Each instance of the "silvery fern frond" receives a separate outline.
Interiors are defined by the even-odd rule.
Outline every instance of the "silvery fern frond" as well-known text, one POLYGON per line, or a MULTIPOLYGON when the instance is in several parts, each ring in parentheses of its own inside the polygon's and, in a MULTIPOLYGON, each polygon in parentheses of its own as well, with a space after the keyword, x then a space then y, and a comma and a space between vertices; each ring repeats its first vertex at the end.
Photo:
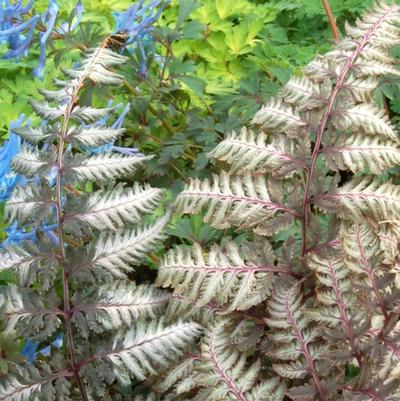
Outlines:
POLYGON ((53 295, 48 298, 50 299, 43 300, 36 294, 28 289, 24 291, 18 290, 15 286, 11 285, 4 290, 2 297, 2 312, 0 315, 4 324, 5 330, 10 331, 17 329, 22 336, 28 329, 36 339, 46 339, 55 333, 57 329, 61 326, 62 322, 61 318, 62 312, 55 303, 57 298, 53 295))
POLYGON ((131 264, 138 264, 147 253, 164 238, 163 230, 170 219, 168 213, 151 225, 132 229, 128 229, 122 232, 102 232, 99 236, 98 240, 92 244, 87 257, 81 262, 76 263, 76 256, 74 252, 70 256, 67 251, 67 259, 70 259, 71 268, 70 273, 75 276, 86 270, 93 270, 91 273, 95 275, 97 270, 104 270, 116 278, 126 278, 126 274, 133 270, 131 264))
POLYGON ((3 249, 0 249, 0 271, 12 271, 17 273, 20 285, 24 286, 32 284, 37 274, 43 271, 48 271, 53 269, 57 262, 58 256, 55 251, 46 247, 39 249, 34 245, 28 246, 30 245, 17 245, 9 246, 3 249))
POLYGON ((203 340, 201 346, 201 352, 198 359, 195 363, 192 382, 195 387, 200 387, 197 394, 192 401, 208 400, 213 401, 221 401, 233 399, 244 401, 275 401, 283 400, 285 395, 285 386, 277 377, 264 379, 260 379, 261 362, 258 360, 248 365, 246 355, 235 349, 230 343, 228 334, 226 329, 230 322, 221 320, 210 327, 203 340))
MULTIPOLYGON (((291 78, 274 98, 268 100, 255 115, 250 126, 228 134, 209 154, 214 163, 212 180, 190 180, 176 200, 178 211, 193 214, 204 212, 204 221, 221 230, 220 236, 232 235, 236 243, 251 242, 250 254, 240 249, 241 264, 230 259, 237 252, 221 247, 208 248, 198 245, 179 248, 168 253, 159 272, 158 284, 174 288, 168 310, 168 317, 182 316, 200 321, 209 334, 223 317, 230 317, 235 331, 225 325, 215 342, 215 347, 227 341, 229 346, 246 343, 245 349, 254 360, 261 359, 265 376, 277 374, 288 387, 285 396, 296 401, 398 400, 400 392, 399 371, 400 339, 399 330, 394 334, 394 327, 399 319, 400 261, 400 194, 397 180, 386 179, 400 164, 399 134, 382 104, 380 84, 399 77, 398 61, 391 49, 400 43, 400 6, 379 1, 354 26, 346 25, 347 36, 326 53, 315 57, 298 76, 291 78), (231 306, 231 299, 237 299, 235 283, 242 283, 248 263, 245 257, 264 248, 267 241, 274 256, 272 266, 278 268, 284 266, 288 274, 273 272, 272 291, 246 285, 246 298, 231 306), (352 378, 345 376, 350 369, 352 378)), ((207 388, 214 376, 206 375, 203 392, 196 393, 196 365, 210 366, 215 360, 215 353, 202 352, 192 364, 188 362, 187 379, 179 380, 175 387, 178 396, 195 393, 194 400, 210 400, 215 393, 207 388)), ((234 388, 227 394, 213 381, 217 398, 244 400, 246 395, 234 388)), ((230 373, 221 370, 229 386, 235 384, 230 373)), ((222 362, 234 360, 232 351, 222 355, 222 362)), ((206 334, 207 340, 203 346, 210 348, 211 336, 206 334)))
POLYGON ((344 262, 347 268, 354 273, 354 278, 353 282, 357 284, 358 289, 363 295, 364 303, 369 306, 371 315, 372 311, 388 318, 388 311, 393 301, 399 293, 389 286, 393 280, 391 268, 384 265, 384 253, 381 248, 381 241, 378 235, 369 225, 365 224, 355 224, 350 227, 345 225, 343 228, 342 245, 344 253, 344 262))
POLYGON ((377 222, 392 219, 396 219, 399 214, 400 210, 399 198, 400 194, 400 188, 389 181, 382 184, 375 180, 371 180, 371 177, 363 177, 365 178, 353 179, 344 185, 336 190, 315 197, 315 205, 329 213, 335 213, 340 217, 344 219, 349 219, 362 223, 366 218, 372 219, 377 222))
POLYGON ((94 127, 81 128, 83 127, 73 127, 69 130, 68 135, 68 141, 75 144, 92 147, 97 147, 108 143, 121 135, 125 130, 122 128, 117 129, 100 127, 92 126, 94 127))
POLYGON ((42 362, 40 370, 31 366, 26 366, 22 368, 17 368, 13 369, 13 375, 11 375, 0 382, 0 400, 9 401, 28 401, 40 399, 44 401, 51 401, 63 399, 68 399, 70 396, 70 383, 68 379, 72 377, 73 373, 66 371, 52 372, 51 368, 42 362))
POLYGON ((34 215, 49 215, 55 204, 51 197, 51 189, 44 184, 40 187, 38 187, 33 184, 29 184, 23 187, 16 187, 9 199, 6 205, 4 214, 6 219, 13 221, 18 221, 21 225, 25 223, 34 215))
POLYGON ((385 140, 381 137, 365 136, 357 134, 347 138, 345 137, 339 139, 333 146, 327 146, 322 149, 322 153, 328 165, 331 169, 336 171, 341 170, 351 170, 354 174, 368 170, 373 174, 380 174, 392 166, 400 164, 400 150, 395 142, 389 140, 385 140))
POLYGON ((45 153, 37 148, 32 148, 27 145, 23 145, 18 153, 12 162, 12 166, 13 170, 25 176, 29 177, 33 177, 37 175, 45 172, 49 170, 52 165, 54 165, 54 158, 50 157, 48 152, 45 153))
POLYGON ((112 143, 125 130, 87 124, 109 115, 114 110, 109 107, 99 109, 88 105, 80 106, 79 95, 88 80, 95 84, 120 84, 124 78, 109 68, 121 64, 126 58, 109 50, 109 37, 99 47, 88 51, 79 69, 66 71, 72 80, 54 82, 62 89, 42 92, 47 101, 33 103, 34 110, 45 119, 39 128, 24 127, 17 131, 25 142, 13 163, 14 170, 27 177, 15 190, 5 208, 6 218, 19 221, 15 228, 22 226, 32 230, 29 240, 22 235, 18 244, 0 247, 0 270, 17 272, 18 285, 9 287, 2 297, 1 314, 6 332, 15 331, 25 339, 44 340, 53 344, 52 337, 64 333, 65 347, 57 346, 58 351, 50 354, 51 345, 37 353, 34 349, 28 360, 37 366, 20 372, 11 371, 0 383, 0 399, 5 401, 60 400, 78 399, 85 401, 105 396, 116 380, 125 384, 134 376, 136 384, 158 369, 168 368, 201 333, 200 324, 189 322, 166 325, 159 318, 165 312, 170 295, 149 285, 133 285, 126 275, 160 244, 170 217, 168 212, 154 217, 156 209, 162 207, 163 192, 146 184, 115 185, 114 181, 131 174, 149 158, 140 154, 128 155, 116 154, 110 150, 91 155, 86 149, 112 143), (41 356, 48 357, 49 366, 40 363, 41 356), (87 181, 92 181, 98 191, 88 188, 87 181))
POLYGON ((223 172, 218 176, 215 174, 212 181, 206 180, 201 181, 198 179, 191 180, 180 194, 177 201, 177 206, 183 213, 197 213, 206 208, 205 222, 209 222, 216 228, 225 228, 231 225, 239 226, 243 228, 256 226, 266 220, 277 214, 284 213, 294 217, 296 213, 293 209, 272 201, 269 194, 267 183, 264 177, 260 176, 253 177, 250 173, 243 176, 230 174, 223 172))
POLYGON ((324 348, 318 341, 319 333, 307 317, 302 310, 302 295, 299 283, 291 284, 292 285, 283 284, 277 285, 275 291, 275 295, 271 300, 269 304, 269 317, 265 319, 267 325, 272 328, 270 335, 275 347, 270 351, 271 355, 277 362, 273 364, 273 368, 280 376, 295 379, 303 379, 307 377, 311 377, 312 393, 321 399, 326 399, 327 395, 327 388, 322 378, 329 373, 329 367, 320 362, 323 358, 324 348))
POLYGON ((170 297, 168 293, 159 290, 149 285, 138 285, 116 282, 108 285, 104 285, 98 289, 94 295, 88 297, 85 293, 75 294, 73 303, 77 305, 73 310, 72 320, 76 327, 84 336, 88 336, 90 331, 89 328, 94 328, 98 333, 102 328, 105 330, 113 330, 117 329, 123 325, 130 327, 137 318, 154 318, 163 311, 170 297))
POLYGON ((243 172, 255 170, 259 172, 270 172, 273 176, 280 177, 287 175, 294 171, 307 168, 306 160, 301 158, 303 152, 305 159, 308 155, 308 149, 302 151, 295 141, 282 136, 276 136, 272 138, 270 143, 267 143, 268 136, 262 133, 257 134, 253 131, 243 128, 239 134, 232 132, 210 153, 210 157, 230 163, 232 172, 240 171, 243 172))
POLYGON ((320 257, 314 254, 308 259, 308 266, 316 273, 319 284, 317 291, 317 300, 319 307, 311 309, 305 312, 315 321, 323 324, 324 328, 321 332, 322 336, 333 337, 337 340, 334 344, 332 341, 330 352, 334 358, 351 360, 356 357, 358 365, 362 366, 362 354, 361 349, 365 349, 365 343, 366 339, 360 339, 361 335, 365 335, 366 333, 361 326, 368 327, 364 324, 369 321, 367 311, 359 305, 355 291, 354 291, 352 278, 349 270, 344 262, 342 255, 336 255, 324 257, 320 257))
POLYGON ((211 302, 218 305, 226 307, 226 311, 245 310, 261 302, 269 296, 274 284, 274 273, 285 271, 272 263, 263 265, 259 265, 245 260, 241 255, 241 249, 233 242, 227 242, 221 246, 215 245, 207 251, 203 250, 198 244, 189 249, 182 247, 173 250, 168 253, 161 264, 157 281, 158 285, 165 287, 172 286, 176 294, 185 296, 194 301, 196 305, 201 306, 211 302))
POLYGON ((301 117, 290 105, 286 104, 279 100, 273 100, 261 108, 254 117, 252 123, 259 125, 268 133, 269 130, 279 133, 285 133, 296 132, 299 127, 307 127, 307 121, 303 120, 301 117))
POLYGON ((51 135, 55 135, 55 133, 51 133, 46 131, 43 127, 33 128, 35 127, 23 126, 25 127, 21 127, 13 129, 13 132, 17 133, 22 139, 28 143, 35 145, 44 140, 48 139, 51 135))
POLYGON ((166 327, 161 320, 157 322, 153 320, 149 322, 137 320, 131 330, 122 337, 116 337, 110 350, 105 349, 85 362, 85 365, 94 363, 94 365, 105 363, 109 365, 117 379, 126 385, 127 373, 138 380, 143 380, 150 375, 156 373, 155 369, 165 367, 173 361, 179 358, 188 342, 198 337, 201 332, 201 326, 195 323, 178 323, 166 327))
POLYGON ((380 135, 392 140, 392 141, 399 142, 399 136, 391 126, 387 115, 386 115, 384 110, 379 110, 376 105, 365 103, 348 108, 342 111, 338 110, 333 122, 336 127, 341 130, 351 130, 354 132, 360 132, 373 136, 380 135))
POLYGON ((151 157, 133 156, 127 156, 119 154, 105 154, 101 153, 95 155, 89 156, 75 155, 66 160, 65 167, 66 173, 66 177, 73 182, 82 182, 92 180, 100 182, 112 180, 128 174, 132 174, 136 168, 151 157))
POLYGON ((66 210, 65 219, 68 226, 80 223, 81 226, 88 225, 99 230, 106 229, 114 230, 128 224, 133 224, 139 222, 141 217, 145 214, 151 213, 157 207, 162 196, 162 191, 157 188, 153 188, 148 185, 140 186, 136 182, 132 188, 125 188, 122 186, 116 186, 112 191, 102 190, 98 191, 82 200, 70 209, 66 210))

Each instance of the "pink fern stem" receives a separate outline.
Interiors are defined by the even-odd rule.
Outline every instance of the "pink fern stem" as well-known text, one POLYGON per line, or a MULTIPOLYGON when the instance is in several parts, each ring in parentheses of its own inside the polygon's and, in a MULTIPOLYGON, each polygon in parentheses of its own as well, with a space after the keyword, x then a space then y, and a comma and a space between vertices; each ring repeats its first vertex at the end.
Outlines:
POLYGON ((211 336, 210 346, 211 362, 215 370, 218 374, 227 387, 229 392, 233 394, 236 398, 236 401, 249 401, 245 397, 242 389, 237 386, 233 378, 229 376, 229 374, 224 370, 223 366, 219 363, 215 348, 215 336, 211 336))
POLYGON ((307 253, 307 241, 309 217, 310 196, 311 184, 316 163, 321 147, 322 139, 328 123, 331 116, 336 98, 340 90, 344 87, 345 79, 352 67, 355 61, 366 45, 374 34, 377 29, 381 26, 391 13, 392 9, 390 7, 387 12, 378 19, 378 20, 363 36, 338 77, 335 85, 328 99, 327 106, 317 129, 315 146, 311 158, 311 162, 307 171, 305 188, 302 206, 301 218, 302 226, 302 257, 307 253))
POLYGON ((310 373, 314 382, 320 401, 327 401, 326 395, 321 382, 314 365, 314 361, 312 357, 308 348, 308 342, 304 338, 303 334, 293 314, 289 301, 289 296, 291 289, 286 292, 285 301, 285 308, 288 319, 300 346, 301 352, 305 358, 310 373))
POLYGON ((362 243, 361 242, 360 231, 359 228, 356 232, 356 243, 360 253, 360 261, 369 280, 374 294, 376 299, 377 304, 381 311, 383 315, 387 323, 390 317, 387 311, 387 309, 378 285, 376 277, 372 267, 365 253, 362 243))
POLYGON ((337 305, 339 309, 340 317, 341 324, 344 330, 351 347, 353 355, 357 360, 359 367, 361 367, 362 361, 362 357, 360 352, 357 348, 356 343, 356 337, 354 332, 351 326, 346 310, 346 306, 343 299, 337 276, 333 267, 331 261, 327 261, 328 265, 328 270, 336 300, 337 305))

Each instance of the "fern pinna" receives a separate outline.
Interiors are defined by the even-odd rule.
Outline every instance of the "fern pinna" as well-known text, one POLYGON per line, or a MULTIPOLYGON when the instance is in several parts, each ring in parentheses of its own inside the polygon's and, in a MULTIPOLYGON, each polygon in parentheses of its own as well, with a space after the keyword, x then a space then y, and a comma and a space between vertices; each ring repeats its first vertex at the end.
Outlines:
POLYGON ((209 154, 216 164, 226 170, 208 180, 193 179, 178 197, 177 208, 184 213, 205 212, 205 221, 219 229, 236 228, 246 234, 235 238, 225 238, 221 244, 205 250, 198 244, 172 249, 161 263, 158 279, 159 286, 174 288, 169 307, 169 315, 198 319, 208 329, 197 350, 183 358, 177 367, 153 385, 156 394, 173 387, 177 399, 200 401, 238 400, 243 401, 292 399, 297 400, 400 400, 399 357, 399 278, 398 261, 400 196, 398 187, 378 175, 400 163, 399 137, 385 111, 374 102, 374 92, 383 76, 400 75, 389 50, 400 43, 400 7, 379 3, 352 27, 346 26, 347 37, 326 55, 319 55, 305 67, 301 76, 291 78, 276 98, 268 102, 255 116, 251 127, 230 134, 209 154))
POLYGON ((45 224, 56 224, 55 241, 39 233, 37 243, 27 242, 1 249, 0 270, 8 269, 17 272, 18 286, 10 286, 4 290, 2 314, 6 331, 16 330, 20 337, 49 342, 59 331, 65 334, 65 348, 48 358, 39 358, 34 365, 11 365, 9 375, 0 379, 0 400, 119 400, 128 387, 134 386, 161 367, 166 367, 180 355, 188 342, 198 336, 201 327, 196 323, 182 322, 166 325, 160 317, 169 295, 149 285, 136 285, 127 279, 127 274, 163 237, 162 231, 168 221, 168 215, 156 219, 151 217, 162 196, 161 190, 145 185, 113 185, 114 179, 133 173, 147 158, 140 154, 123 154, 105 150, 92 154, 86 151, 87 147, 98 147, 111 142, 123 133, 123 129, 95 125, 94 121, 109 115, 113 108, 98 108, 80 105, 79 95, 87 82, 93 84, 119 84, 123 78, 111 69, 125 62, 125 57, 110 51, 108 38, 97 48, 89 50, 79 68, 65 71, 70 80, 55 80, 58 90, 42 91, 47 102, 33 103, 35 110, 45 120, 39 128, 25 127, 14 130, 23 138, 24 144, 12 163, 14 171, 28 177, 28 184, 16 187, 5 207, 5 216, 23 226, 38 228, 45 224), (86 191, 88 181, 96 183, 98 191, 86 191))

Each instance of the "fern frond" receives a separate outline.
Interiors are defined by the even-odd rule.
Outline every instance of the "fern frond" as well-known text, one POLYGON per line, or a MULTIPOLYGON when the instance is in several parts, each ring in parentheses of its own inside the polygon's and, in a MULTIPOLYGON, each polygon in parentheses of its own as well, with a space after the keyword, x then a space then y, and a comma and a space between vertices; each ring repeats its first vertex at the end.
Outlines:
POLYGON ((28 177, 33 177, 37 175, 46 171, 54 161, 50 158, 48 153, 45 153, 36 148, 32 148, 27 146, 23 144, 20 150, 17 154, 12 161, 12 166, 13 170, 19 173, 28 177))
POLYGON ((70 93, 67 89, 66 91, 66 86, 70 86, 72 84, 70 83, 55 79, 53 83, 57 86, 61 86, 62 88, 63 89, 53 90, 47 90, 43 88, 38 88, 39 93, 42 94, 45 99, 51 102, 55 102, 59 104, 63 104, 67 103, 70 99, 70 93))
POLYGON ((96 83, 100 83, 106 85, 120 84, 123 78, 118 74, 112 71, 108 68, 123 64, 127 59, 126 57, 116 53, 105 47, 98 47, 86 51, 85 57, 79 70, 70 70, 64 69, 63 71, 68 75, 78 80, 78 82, 84 78, 89 79, 96 83))
POLYGON ((195 385, 202 387, 194 398, 194 401, 204 400, 215 401, 223 401, 229 399, 233 399, 243 401, 274 401, 283 400, 285 393, 285 386, 277 377, 273 378, 261 380, 259 376, 261 365, 259 359, 247 368, 246 354, 239 352, 231 346, 227 332, 227 321, 220 321, 213 325, 207 332, 202 342, 199 366, 197 368, 198 372, 195 377, 195 385))
POLYGON ((40 401, 53 401, 56 399, 62 399, 69 396, 70 384, 67 378, 73 377, 73 373, 68 371, 62 371, 53 373, 48 366, 42 363, 40 371, 33 367, 19 368, 16 374, 5 376, 0 383, 0 401, 27 401, 38 400, 40 395, 40 401), (59 396, 64 398, 55 398, 59 396))
POLYGON ((142 186, 138 184, 134 184, 133 188, 125 188, 122 186, 115 186, 112 191, 103 190, 94 193, 70 210, 66 210, 65 216, 65 220, 68 226, 74 224, 78 221, 82 224, 88 224, 93 227, 100 230, 107 229, 115 229, 123 226, 129 223, 137 223, 143 214, 151 213, 158 204, 163 192, 159 189, 150 187, 149 185, 142 186))
POLYGON ((366 218, 378 222, 392 219, 396 219, 400 212, 400 205, 398 200, 400 195, 400 188, 388 181, 381 184, 367 177, 359 179, 353 179, 335 192, 328 193, 324 195, 319 195, 315 197, 315 204, 327 212, 336 214, 343 219, 351 219, 357 222, 363 222, 366 218))
POLYGON ((375 104, 362 103, 364 104, 359 104, 349 109, 341 111, 336 111, 337 113, 333 120, 336 127, 342 130, 351 130, 355 132, 361 131, 369 135, 382 135, 387 137, 393 141, 399 143, 399 137, 391 125, 387 116, 384 110, 379 110, 375 104))
POLYGON ((242 171, 248 171, 269 172, 274 175, 279 177, 284 176, 293 171, 307 168, 306 162, 296 156, 296 147, 294 141, 288 139, 283 136, 274 136, 272 144, 266 145, 267 137, 263 132, 257 134, 253 131, 243 128, 239 134, 233 132, 228 135, 226 139, 216 146, 213 151, 209 154, 212 158, 228 162, 231 166, 231 172, 242 171))
POLYGON ((51 208, 54 204, 51 197, 51 190, 43 184, 41 187, 31 184, 29 185, 16 187, 9 199, 5 207, 4 216, 11 221, 18 221, 20 225, 25 224, 33 215, 38 216, 50 214, 51 208))
POLYGON ((45 271, 51 269, 58 257, 58 255, 50 251, 43 250, 39 251, 35 246, 27 247, 24 243, 24 247, 15 245, 16 246, 10 246, 0 250, 0 271, 9 270, 16 270, 18 274, 20 285, 24 286, 30 284, 37 273, 41 270, 45 271))
POLYGON ((210 302, 226 306, 228 311, 248 309, 266 299, 271 292, 274 281, 274 272, 282 271, 277 266, 257 265, 247 261, 241 256, 239 247, 233 242, 225 242, 223 246, 214 245, 206 255, 200 245, 196 244, 190 249, 179 247, 167 253, 160 266, 157 284, 165 287, 172 286, 177 294, 184 295, 195 301, 198 306, 202 306, 210 302))
POLYGON ((97 147, 113 141, 119 137, 126 130, 122 128, 116 129, 100 127, 90 127, 86 128, 78 127, 80 128, 74 127, 69 130, 67 140, 80 145, 91 147, 97 147))
POLYGON ((47 300, 47 306, 33 291, 25 290, 19 290, 16 286, 10 285, 3 291, 4 300, 3 298, 2 316, 6 331, 12 331, 18 329, 18 333, 25 333, 28 329, 36 339, 43 339, 50 336, 58 329, 62 322, 60 318, 61 312, 51 301, 47 300))
POLYGON ((55 107, 51 107, 48 103, 48 102, 43 101, 39 102, 35 100, 34 99, 31 103, 32 107, 37 114, 48 120, 54 120, 58 119, 64 115, 65 115, 66 110, 65 109, 65 105, 63 106, 55 107))
POLYGON ((31 144, 35 145, 44 140, 52 136, 53 135, 52 133, 47 131, 41 127, 35 128, 28 126, 23 126, 25 127, 13 128, 13 132, 20 136, 23 140, 31 144))
POLYGON ((354 65, 355 72, 358 76, 362 76, 367 75, 380 77, 381 76, 389 76, 387 75, 400 76, 400 71, 394 67, 378 61, 357 61, 354 65))
POLYGON ((224 172, 218 176, 214 175, 212 183, 208 179, 201 181, 198 179, 191 180, 177 198, 177 206, 184 213, 190 213, 194 214, 199 212, 204 208, 208 208, 203 221, 211 223, 214 227, 223 229, 232 225, 239 226, 243 228, 253 227, 280 212, 287 213, 294 216, 296 214, 294 210, 271 201, 268 190, 266 181, 264 177, 260 176, 253 177, 248 174, 244 176, 232 176, 224 172))
POLYGON ((193 320, 205 326, 206 326, 219 317, 226 315, 228 315, 233 319, 244 320, 248 320, 260 325, 265 325, 262 319, 256 316, 246 313, 247 311, 229 310, 229 304, 221 306, 220 304, 210 302, 200 306, 197 301, 185 296, 173 294, 169 300, 167 309, 165 315, 172 321, 178 318, 185 320, 193 320))
POLYGON ((292 76, 282 89, 279 95, 280 98, 285 100, 285 102, 296 105, 304 109, 319 107, 324 104, 325 100, 321 95, 319 86, 307 77, 298 77, 292 76))
POLYGON ((345 27, 347 36, 356 40, 360 40, 369 30, 371 26, 375 28, 369 42, 378 47, 387 48, 395 46, 399 43, 397 23, 400 17, 400 13, 398 8, 396 5, 390 4, 381 1, 375 3, 374 7, 368 13, 364 14, 362 19, 357 20, 355 26, 351 26, 347 23, 345 27))
POLYGON ((156 373, 155 369, 164 368, 176 361, 186 347, 201 334, 201 326, 195 323, 183 323, 179 322, 173 325, 165 326, 162 321, 153 320, 149 322, 137 321, 132 329, 125 335, 115 339, 113 346, 110 350, 105 350, 94 356, 91 360, 99 363, 103 361, 107 362, 113 371, 116 378, 126 384, 127 373, 139 380, 143 380, 150 375, 156 373))
POLYGON ((69 176, 77 181, 88 181, 86 180, 102 181, 115 179, 134 172, 138 166, 142 164, 145 160, 148 160, 152 157, 128 156, 112 153, 101 154, 103 153, 90 156, 76 155, 66 161, 65 166, 66 172, 69 176))
POLYGON ((319 334, 302 310, 303 300, 303 295, 299 283, 291 285, 280 283, 276 289, 269 303, 269 317, 265 319, 266 324, 270 326, 272 330, 270 337, 274 345, 273 349, 271 349, 270 354, 277 362, 273 364, 273 368, 280 376, 293 379, 303 379, 311 375, 312 381, 313 391, 315 395, 319 395, 320 399, 325 399, 326 390, 321 379, 328 372, 317 362, 323 358, 324 349, 317 341, 319 334), (279 360, 288 362, 278 362, 279 360))
POLYGON ((355 173, 368 169, 372 174, 379 174, 389 168, 400 164, 400 150, 395 142, 388 140, 382 140, 382 137, 377 137, 361 135, 356 135, 346 138, 341 138, 332 146, 324 147, 322 151, 330 168, 334 170, 344 170, 349 169, 355 173))
POLYGON ((290 133, 291 131, 296 132, 301 127, 307 127, 307 122, 303 120, 299 114, 288 105, 284 105, 281 100, 272 100, 261 108, 255 115, 252 121, 252 124, 261 126, 265 130, 268 132, 270 130, 276 133, 290 133))
POLYGON ((384 267, 382 263, 384 254, 381 250, 379 237, 369 224, 354 224, 351 226, 343 226, 342 239, 342 245, 344 253, 344 261, 348 269, 349 269, 358 275, 359 289, 364 292, 364 300, 370 307, 377 308, 380 313, 387 318, 388 314, 389 306, 392 302, 390 296, 391 291, 387 288, 391 281, 388 269, 384 267))
POLYGON ((96 294, 88 298, 85 294, 78 294, 74 297, 73 302, 77 306, 73 308, 73 315, 72 320, 78 329, 84 337, 88 336, 90 330, 98 331, 116 329, 122 326, 130 327, 137 318, 155 318, 165 307, 171 295, 148 285, 143 285, 137 286, 133 284, 115 282, 108 285, 104 285, 97 290, 96 294))
POLYGON ((88 256, 83 262, 77 264, 73 254, 71 257, 71 272, 75 275, 86 270, 94 274, 91 270, 104 270, 115 277, 122 278, 126 278, 126 273, 133 269, 129 265, 136 264, 161 241, 164 237, 163 231, 169 220, 169 215, 167 214, 156 221, 153 225, 112 233, 102 232, 99 237, 97 242, 93 244, 88 256))
POLYGON ((307 311, 308 315, 315 321, 324 325, 321 334, 329 336, 329 330, 331 336, 335 338, 335 343, 330 351, 333 357, 347 358, 350 362, 353 357, 355 357, 360 367, 362 363, 362 355, 357 337, 361 336, 362 330, 360 330, 361 323, 366 321, 366 313, 357 302, 350 274, 350 270, 345 265, 341 256, 321 258, 314 254, 308 260, 308 265, 312 270, 316 271, 317 277, 320 284, 317 293, 318 308, 316 307, 307 311), (347 342, 350 351, 346 357, 343 345, 343 341, 347 342))
POLYGON ((379 83, 379 79, 374 76, 370 76, 359 78, 353 76, 349 76, 346 80, 345 87, 351 94, 356 102, 363 102, 370 103, 373 97, 373 92, 377 87, 379 83))
POLYGON ((88 106, 76 106, 71 113, 71 118, 78 122, 82 122, 88 123, 96 121, 110 114, 111 111, 113 111, 113 108, 96 108, 88 106))

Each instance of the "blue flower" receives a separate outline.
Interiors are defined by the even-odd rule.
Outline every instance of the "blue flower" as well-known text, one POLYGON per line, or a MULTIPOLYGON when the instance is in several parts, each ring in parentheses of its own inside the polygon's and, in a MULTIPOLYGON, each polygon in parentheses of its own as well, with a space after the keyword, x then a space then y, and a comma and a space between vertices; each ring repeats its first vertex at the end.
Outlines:
POLYGON ((116 32, 125 34, 127 38, 126 42, 128 51, 132 52, 138 48, 140 60, 138 73, 141 78, 147 78, 147 54, 151 51, 151 47, 153 42, 149 34, 153 28, 153 25, 157 20, 168 1, 158 0, 151 0, 145 4, 145 0, 141 0, 125 11, 113 14, 116 21, 116 32))
POLYGON ((9 139, 5 141, 3 146, 0 149, 0 201, 5 201, 9 196, 14 187, 19 183, 23 184, 26 182, 26 178, 11 171, 11 161, 19 151, 21 146, 21 138, 12 131, 12 130, 21 126, 26 115, 21 114, 18 120, 10 122, 9 139))
POLYGON ((27 340, 26 340, 22 349, 20 352, 21 355, 26 357, 27 358, 29 363, 31 364, 35 361, 38 346, 38 342, 33 342, 29 339, 27 340))
POLYGON ((158 18, 161 13, 166 2, 162 0, 154 0, 150 1, 145 4, 145 0, 141 0, 132 6, 127 10, 123 12, 118 12, 113 14, 116 21, 116 31, 118 32, 127 34, 128 38, 127 42, 130 43, 136 40, 138 36, 142 36, 147 32, 151 31, 152 25, 158 18))
POLYGON ((19 227, 17 222, 13 222, 10 226, 5 229, 6 235, 7 233, 7 238, 0 244, 0 248, 9 246, 13 245, 17 245, 24 241, 28 241, 37 242, 37 232, 39 231, 47 235, 54 245, 58 245, 58 238, 53 231, 57 229, 57 224, 46 225, 46 224, 41 225, 39 228, 26 231, 26 229, 19 227))
POLYGON ((77 27, 81 21, 84 9, 81 0, 78 1, 69 19, 70 23, 65 22, 61 23, 61 28, 56 29, 55 26, 59 8, 56 0, 49 0, 47 9, 41 14, 31 15, 31 11, 34 1, 30 0, 26 6, 23 5, 23 0, 18 0, 12 3, 10 0, 0 0, 0 43, 7 43, 9 49, 3 57, 9 59, 17 59, 27 56, 34 37, 35 29, 39 21, 45 27, 45 31, 39 33, 39 48, 40 52, 37 66, 33 71, 33 75, 41 79, 43 78, 46 59, 46 46, 53 30, 61 34, 69 33, 77 27))
POLYGON ((32 0, 24 7, 22 0, 18 0, 12 3, 8 0, 0 0, 0 42, 9 44, 9 51, 3 56, 6 58, 16 58, 27 55, 28 49, 33 37, 34 30, 39 19, 39 16, 35 15, 24 21, 24 17, 30 12, 34 1, 32 0))
POLYGON ((41 17, 41 20, 44 26, 46 26, 46 31, 39 34, 40 40, 40 52, 39 61, 33 72, 33 75, 41 79, 43 78, 46 59, 46 43, 52 31, 56 21, 57 14, 59 9, 57 4, 55 0, 50 0, 48 8, 45 12, 41 17))
POLYGON ((51 344, 37 351, 39 344, 40 343, 36 341, 32 341, 31 339, 26 340, 22 349, 20 352, 21 355, 26 357, 31 365, 35 360, 38 354, 40 354, 43 356, 51 356, 51 351, 53 347, 58 349, 62 347, 64 334, 60 333, 51 344))

